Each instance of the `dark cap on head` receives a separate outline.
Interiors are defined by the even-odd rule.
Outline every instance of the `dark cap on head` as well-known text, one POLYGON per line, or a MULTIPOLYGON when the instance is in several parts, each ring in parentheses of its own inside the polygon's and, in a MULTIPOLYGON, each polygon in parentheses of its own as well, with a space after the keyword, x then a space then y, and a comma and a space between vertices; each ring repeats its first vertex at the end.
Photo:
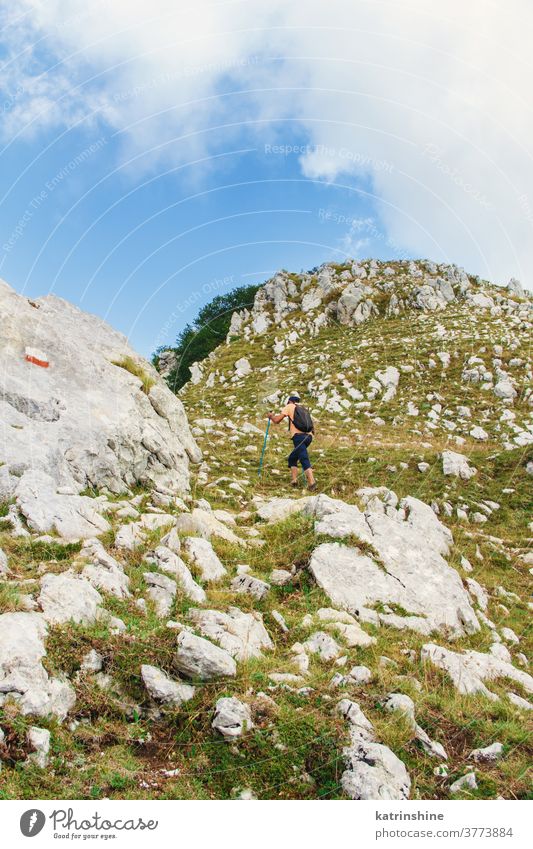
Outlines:
POLYGON ((294 393, 290 395, 288 399, 288 402, 295 402, 295 403, 300 401, 300 397, 298 394, 294 393))

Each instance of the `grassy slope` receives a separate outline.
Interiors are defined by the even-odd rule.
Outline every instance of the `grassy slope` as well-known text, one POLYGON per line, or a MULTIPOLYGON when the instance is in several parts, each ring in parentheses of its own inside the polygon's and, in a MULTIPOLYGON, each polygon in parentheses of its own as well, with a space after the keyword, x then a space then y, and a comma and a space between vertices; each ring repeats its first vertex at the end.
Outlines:
MULTIPOLYGON (((357 700, 375 725, 378 737, 404 759, 413 779, 413 798, 447 798, 450 780, 464 773, 470 749, 499 740, 505 745, 505 757, 495 765, 476 768, 479 788, 470 796, 524 798, 530 793, 528 731, 524 715, 504 698, 497 702, 458 695, 445 675, 403 652, 419 648, 425 640, 414 633, 364 626, 379 639, 371 648, 347 649, 348 665, 367 664, 376 676, 369 686, 336 691, 329 684, 337 667, 312 660, 308 696, 282 689, 269 691, 269 670, 297 671, 291 662, 290 646, 321 627, 301 625, 304 616, 330 604, 303 569, 317 541, 310 521, 298 516, 264 530, 251 515, 238 520, 243 529, 259 528, 265 547, 245 549, 215 540, 213 544, 228 569, 228 576, 209 592, 209 607, 223 609, 230 604, 261 611, 276 648, 261 660, 239 664, 237 681, 201 684, 194 699, 178 710, 154 711, 140 680, 140 663, 153 663, 170 672, 175 635, 151 610, 143 616, 132 600, 107 599, 107 607, 126 621, 127 635, 113 637, 104 626, 51 628, 46 664, 50 671, 75 675, 84 654, 93 646, 105 656, 105 672, 113 676, 114 688, 103 692, 90 677, 76 681, 77 703, 71 716, 77 727, 46 721, 53 733, 53 757, 48 772, 22 766, 25 731, 31 720, 6 707, 0 722, 7 734, 0 790, 5 798, 227 798, 246 787, 262 798, 339 798, 346 728, 335 715, 334 706, 342 694, 357 700), (435 763, 411 742, 405 722, 379 709, 379 699, 394 690, 407 693, 415 700, 418 722, 449 751, 450 779, 434 777, 435 763), (210 727, 214 702, 222 695, 236 695, 252 705, 255 728, 236 744, 225 743, 210 727), (301 567, 289 586, 273 588, 263 602, 228 590, 237 563, 248 562, 254 575, 267 579, 272 568, 301 567), (282 613, 291 631, 284 636, 272 616, 272 609, 282 613), (256 694, 269 692, 278 707, 266 706, 256 694), (382 654, 396 665, 379 665, 382 654), (167 778, 161 770, 176 770, 180 773, 167 778)), ((512 627, 522 641, 510 651, 528 653, 527 569, 519 558, 531 542, 527 521, 532 487, 524 467, 531 450, 502 451, 498 424, 502 408, 491 393, 459 379, 466 357, 477 353, 490 365, 493 344, 503 343, 505 359, 529 356, 530 339, 516 330, 517 348, 509 352, 507 334, 487 313, 475 315, 454 305, 445 314, 409 316, 406 342, 406 318, 378 319, 356 329, 329 327, 317 339, 303 338, 291 347, 290 357, 273 357, 274 330, 251 342, 238 339, 218 349, 210 367, 228 377, 228 384, 188 386, 182 396, 190 418, 212 416, 221 422, 217 432, 198 437, 210 468, 207 485, 195 484, 193 496, 208 498, 214 507, 248 511, 253 496, 288 495, 286 464, 287 440, 283 426, 272 432, 261 479, 256 472, 262 437, 238 435, 224 424, 225 419, 264 426, 265 396, 279 388, 284 394, 295 385, 303 390, 317 368, 325 376, 343 372, 363 393, 377 368, 411 363, 419 374, 402 374, 398 395, 386 406, 375 400, 371 408, 386 422, 381 426, 353 408, 346 417, 319 411, 313 457, 321 491, 353 502, 359 486, 387 485, 400 496, 413 495, 429 502, 471 505, 486 498, 502 504, 483 526, 443 517, 454 536, 453 566, 465 555, 475 568, 472 574, 491 594, 488 616, 499 626, 512 627), (427 413, 435 400, 425 396, 437 392, 457 423, 456 406, 468 404, 474 416, 459 433, 467 440, 460 449, 479 470, 469 483, 443 477, 438 452, 451 445, 446 427, 427 428, 427 413), (233 363, 244 354, 255 368, 250 376, 232 385, 233 363), (437 349, 454 353, 448 371, 427 368, 429 358, 437 349), (509 612, 502 611, 495 589, 500 585, 520 596, 520 603, 503 600, 509 612), (490 434, 489 442, 479 443, 467 435, 472 424, 481 424, 490 434), (421 415, 415 420, 404 415, 408 399, 416 403, 421 415), (433 336, 437 324, 447 331, 438 344, 433 336), (242 493, 229 488, 227 479, 240 481, 242 493), (416 467, 421 460, 431 465, 424 475, 416 467), (298 364, 308 365, 308 373, 299 377, 298 364), (347 357, 355 360, 350 367, 340 368, 347 357)), ((0 529, 0 546, 9 554, 11 568, 27 580, 38 578, 43 560, 48 571, 65 569, 76 552, 49 546, 46 551, 13 539, 0 529)), ((126 567, 134 590, 143 593, 143 554, 162 534, 154 534, 145 548, 128 557, 126 567)), ((480 633, 453 643, 453 648, 489 649, 489 632, 485 627, 480 633)), ((12 585, 3 585, 2 609, 15 609, 21 603, 12 585)), ((183 621, 190 603, 179 592, 172 618, 183 621)), ((519 422, 529 414, 524 402, 513 406, 519 422)), ((490 687, 503 696, 508 688, 501 680, 490 687)), ((105 541, 113 553, 113 533, 105 541)))

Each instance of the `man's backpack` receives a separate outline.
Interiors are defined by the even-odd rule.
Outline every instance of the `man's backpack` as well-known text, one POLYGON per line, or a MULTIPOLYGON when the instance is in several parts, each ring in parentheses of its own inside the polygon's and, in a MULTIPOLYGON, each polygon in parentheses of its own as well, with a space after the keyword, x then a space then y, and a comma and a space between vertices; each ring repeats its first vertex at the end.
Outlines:
POLYGON ((294 416, 292 420, 294 427, 298 430, 304 433, 314 433, 314 424, 309 410, 304 406, 299 404, 295 404, 294 416))

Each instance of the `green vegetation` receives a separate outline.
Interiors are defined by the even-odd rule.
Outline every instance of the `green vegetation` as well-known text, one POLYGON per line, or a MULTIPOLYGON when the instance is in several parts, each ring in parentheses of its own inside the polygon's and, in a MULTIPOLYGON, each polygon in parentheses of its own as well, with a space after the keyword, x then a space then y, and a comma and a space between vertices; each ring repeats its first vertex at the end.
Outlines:
POLYGON ((155 384, 155 379, 147 375, 142 366, 135 362, 132 357, 127 356, 117 361, 113 361, 113 365, 117 366, 127 371, 141 380, 143 392, 148 395, 152 386, 155 384))
MULTIPOLYGON (((251 285, 237 288, 227 294, 217 296, 200 310, 192 324, 186 325, 177 338, 174 350, 176 354, 178 363, 177 368, 168 376, 168 383, 171 389, 176 392, 191 378, 190 367, 194 362, 203 360, 219 345, 224 341, 229 331, 232 312, 251 307, 256 293, 260 287, 256 285, 251 285)), ((158 352, 154 356, 154 364, 157 364, 158 352)), ((159 350, 167 350, 167 346, 159 350)))

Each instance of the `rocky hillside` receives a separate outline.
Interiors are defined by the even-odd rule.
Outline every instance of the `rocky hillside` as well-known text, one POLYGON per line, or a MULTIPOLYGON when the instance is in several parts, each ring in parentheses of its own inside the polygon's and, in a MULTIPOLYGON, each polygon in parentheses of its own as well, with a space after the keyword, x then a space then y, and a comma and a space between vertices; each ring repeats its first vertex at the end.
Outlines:
POLYGON ((531 755, 527 726, 533 685, 527 661, 532 479, 531 302, 515 280, 505 289, 493 287, 451 265, 371 262, 324 266, 307 275, 279 274, 258 291, 253 309, 234 314, 227 341, 196 367, 178 402, 158 377, 111 329, 55 298, 29 302, 0 287, 2 390, 0 585, 0 783, 4 797, 72 798, 524 798, 530 791, 527 770, 531 755), (280 406, 291 390, 298 390, 312 411, 317 429, 312 449, 319 494, 288 488, 286 427, 271 428, 262 475, 257 474, 267 409, 280 406))

